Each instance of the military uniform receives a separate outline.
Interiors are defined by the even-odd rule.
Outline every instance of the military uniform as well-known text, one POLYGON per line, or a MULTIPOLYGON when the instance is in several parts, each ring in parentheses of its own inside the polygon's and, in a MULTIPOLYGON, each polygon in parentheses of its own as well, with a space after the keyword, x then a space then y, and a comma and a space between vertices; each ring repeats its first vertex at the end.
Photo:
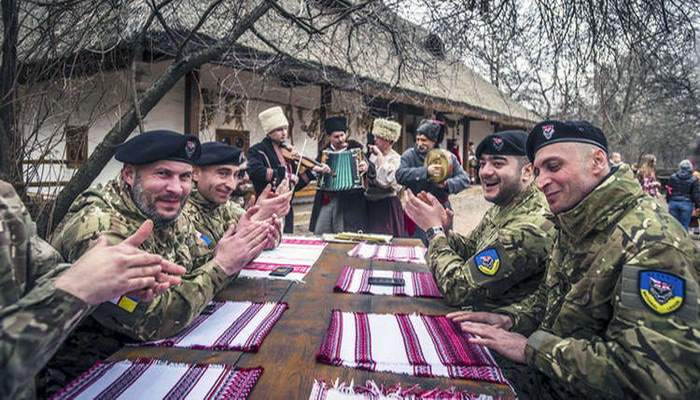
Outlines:
POLYGON ((430 243, 427 255, 427 262, 448 304, 455 306, 466 306, 473 309, 490 310, 520 301, 535 291, 542 280, 555 232, 555 227, 544 196, 534 185, 530 185, 515 196, 507 206, 496 205, 487 212, 478 226, 467 237, 451 231, 447 237, 441 236, 434 238, 430 243))
MULTIPOLYGON (((77 329, 49 365, 46 379, 53 384, 64 384, 99 358, 104 358, 120 348, 127 342, 162 339, 176 334, 189 324, 230 280, 226 273, 212 261, 197 266, 193 260, 204 257, 208 251, 190 222, 185 218, 180 218, 166 226, 156 226, 151 236, 139 247, 144 251, 161 256, 186 268, 187 272, 182 277, 182 284, 172 287, 149 303, 141 302, 133 309, 110 302, 104 303, 77 329)), ((68 214, 54 233, 52 243, 68 261, 74 261, 90 247, 91 241, 101 235, 105 236, 110 244, 119 243, 133 233, 147 219, 136 206, 125 183, 120 177, 109 182, 106 186, 88 190, 80 195, 71 207, 68 214)))
POLYGON ((515 322, 512 330, 530 334, 525 351, 527 364, 533 372, 528 390, 533 398, 697 398, 700 394, 700 325, 698 321, 698 283, 696 269, 700 260, 698 250, 678 223, 652 199, 644 194, 628 166, 622 165, 571 210, 558 214, 556 219, 559 229, 543 285, 525 302, 496 311, 508 313, 515 322))
POLYGON ((26 209, 12 187, 8 183, 0 181, 0 369, 2 376, 0 383, 0 398, 22 399, 34 397, 34 377, 58 348, 69 333, 91 309, 88 304, 68 293, 54 287, 55 278, 71 266, 63 261, 58 253, 36 235, 35 226, 26 209))
POLYGON ((183 216, 189 220, 196 230, 200 238, 207 246, 210 251, 207 257, 211 257, 216 245, 231 224, 237 224, 242 215, 245 214, 245 210, 238 204, 232 200, 220 205, 208 200, 195 188, 192 192, 183 210, 183 216))

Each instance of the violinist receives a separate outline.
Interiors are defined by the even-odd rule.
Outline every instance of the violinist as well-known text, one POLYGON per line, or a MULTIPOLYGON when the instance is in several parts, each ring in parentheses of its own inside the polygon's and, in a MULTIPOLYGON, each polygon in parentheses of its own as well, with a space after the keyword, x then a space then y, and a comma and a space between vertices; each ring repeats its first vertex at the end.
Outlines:
MULTIPOLYGON (((287 142, 289 123, 281 107, 277 106, 265 110, 258 115, 259 120, 266 137, 260 142, 250 148, 248 154, 248 173, 255 188, 257 197, 269 183, 274 190, 286 177, 294 187, 294 191, 302 190, 310 181, 316 179, 316 174, 330 173, 330 168, 322 163, 318 163, 305 157, 301 157, 287 142), (297 162, 301 158, 303 168, 298 168, 297 162)), ((293 211, 286 214, 284 230, 285 233, 293 233, 293 211)))

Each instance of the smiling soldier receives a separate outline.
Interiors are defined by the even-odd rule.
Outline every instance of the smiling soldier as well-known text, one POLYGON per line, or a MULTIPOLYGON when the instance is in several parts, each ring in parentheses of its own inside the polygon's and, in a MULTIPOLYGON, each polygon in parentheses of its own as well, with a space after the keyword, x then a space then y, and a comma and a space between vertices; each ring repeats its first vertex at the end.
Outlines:
POLYGON ((432 205, 410 194, 406 210, 419 227, 427 231, 430 242, 427 261, 448 304, 483 310, 488 310, 522 300, 536 289, 541 281, 555 231, 554 224, 547 219, 550 214, 544 197, 532 183, 533 178, 532 167, 525 155, 526 132, 521 131, 503 131, 488 136, 478 146, 475 154, 480 164, 479 175, 485 199, 495 205, 486 214, 478 226, 468 236, 446 231, 449 224, 443 220, 447 213, 435 198, 425 194, 418 194, 429 201, 432 205))

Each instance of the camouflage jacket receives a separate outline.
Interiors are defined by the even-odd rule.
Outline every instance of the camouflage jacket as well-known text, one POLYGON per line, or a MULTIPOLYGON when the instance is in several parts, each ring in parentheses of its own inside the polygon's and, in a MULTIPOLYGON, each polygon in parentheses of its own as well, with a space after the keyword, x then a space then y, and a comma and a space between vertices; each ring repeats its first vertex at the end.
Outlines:
POLYGON ((557 215, 558 233, 543 285, 525 302, 502 309, 514 318, 513 330, 526 332, 538 329, 529 337, 525 351, 528 365, 536 371, 532 376, 532 398, 698 398, 700 394, 700 325, 698 321, 698 281, 695 269, 700 261, 698 249, 681 226, 655 200, 644 194, 628 166, 621 166, 571 210, 557 215))
POLYGON ((520 193, 506 206, 493 206, 486 214, 478 226, 466 237, 451 231, 447 237, 439 237, 431 241, 426 259, 448 304, 455 306, 468 306, 475 309, 488 310, 520 301, 535 291, 542 280, 555 233, 555 227, 544 196, 533 184, 520 193))
MULTIPOLYGON (((154 340, 174 335, 189 324, 203 309, 206 305, 229 281, 224 271, 212 261, 201 265, 195 265, 193 259, 206 253, 206 249, 190 222, 185 218, 180 217, 172 224, 155 228, 152 234, 141 246, 143 250, 159 255, 186 268, 188 272, 184 275, 182 284, 172 288, 149 303, 139 303, 132 313, 112 303, 104 303, 92 314, 103 326, 138 340, 154 340)), ((106 236, 111 245, 118 243, 134 232, 147 219, 136 207, 125 183, 119 178, 109 182, 106 186, 88 190, 80 195, 71 207, 68 214, 54 233, 52 243, 68 261, 73 261, 88 249, 92 240, 99 235, 106 236)))
POLYGON ((0 181, 0 369, 2 376, 0 383, 0 399, 34 398, 34 377, 47 362, 82 317, 88 314, 91 308, 81 300, 54 287, 55 278, 69 267, 55 250, 36 235, 35 226, 26 209, 12 187, 6 182, 0 181))
POLYGON ((183 216, 190 221, 198 233, 200 238, 207 246, 209 250, 207 257, 211 256, 216 245, 231 224, 236 224, 245 211, 241 206, 232 200, 230 200, 225 204, 219 205, 208 200, 200 193, 194 188, 183 211, 183 216))

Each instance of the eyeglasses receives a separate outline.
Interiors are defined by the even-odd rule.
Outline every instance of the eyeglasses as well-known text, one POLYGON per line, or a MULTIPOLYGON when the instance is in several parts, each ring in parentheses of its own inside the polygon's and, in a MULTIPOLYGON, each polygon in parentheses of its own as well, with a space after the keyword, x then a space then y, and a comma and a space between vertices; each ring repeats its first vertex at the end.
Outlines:
POLYGON ((237 170, 234 174, 234 177, 237 179, 242 179, 246 177, 247 173, 247 168, 243 169, 241 169, 237 170))

